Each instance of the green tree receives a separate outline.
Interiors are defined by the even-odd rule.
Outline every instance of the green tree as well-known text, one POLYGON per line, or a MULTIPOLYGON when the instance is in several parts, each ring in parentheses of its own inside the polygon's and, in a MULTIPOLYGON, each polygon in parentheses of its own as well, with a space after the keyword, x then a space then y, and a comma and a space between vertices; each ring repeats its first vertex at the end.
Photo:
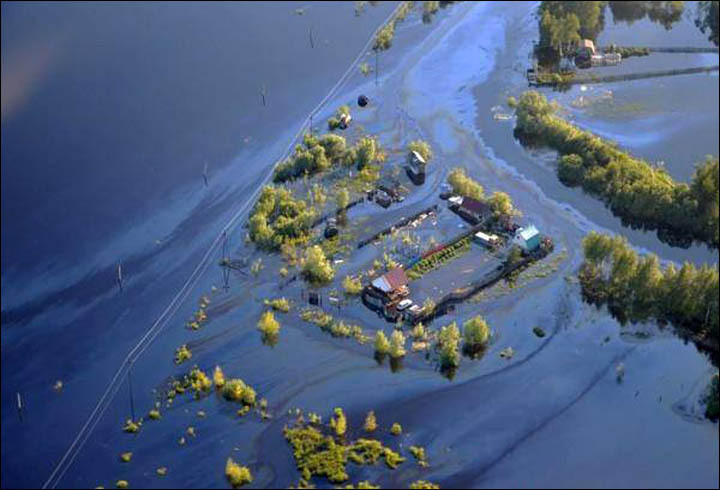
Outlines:
POLYGON ((390 343, 390 349, 389 354, 393 359, 397 359, 405 356, 406 352, 405 348, 406 340, 405 336, 401 330, 396 330, 391 334, 390 343))
POLYGON ((301 272, 303 277, 309 282, 313 284, 325 284, 330 282, 334 277, 335 272, 331 264, 325 255, 323 250, 320 246, 317 245, 307 248, 301 262, 301 272))
POLYGON ((460 358, 459 351, 460 333, 455 321, 449 325, 442 327, 438 335, 438 343, 441 363, 444 368, 455 368, 459 366, 460 358))
POLYGON ((385 334, 382 330, 377 330, 374 345, 375 353, 381 356, 387 355, 390 352, 391 346, 385 334))
POLYGON ((485 346, 489 340, 490 336, 490 329, 486 321, 481 315, 477 315, 463 324, 463 336, 465 344, 474 349, 485 346))

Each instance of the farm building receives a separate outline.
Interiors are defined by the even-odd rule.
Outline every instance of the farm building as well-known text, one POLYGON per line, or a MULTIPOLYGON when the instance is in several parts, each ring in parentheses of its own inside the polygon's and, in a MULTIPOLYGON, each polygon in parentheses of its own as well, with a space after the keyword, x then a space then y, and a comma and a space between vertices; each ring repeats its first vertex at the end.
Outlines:
POLYGON ((402 268, 396 267, 385 274, 373 280, 370 285, 363 290, 362 299, 368 306, 381 311, 387 316, 391 310, 394 310, 395 305, 401 300, 409 295, 409 290, 408 285, 409 281, 407 276, 402 268))
POLYGON ((458 205, 451 204, 449 207, 464 219, 474 225, 484 223, 489 218, 493 216, 493 211, 489 204, 469 197, 463 197, 461 203, 458 205))
POLYGON ((408 176, 415 185, 421 185, 425 182, 426 168, 426 162, 422 156, 416 151, 412 151, 408 154, 407 171, 408 176))
POLYGON ((532 251, 536 249, 540 246, 540 234, 538 230, 533 224, 524 228, 520 228, 517 230, 513 241, 525 251, 532 251))

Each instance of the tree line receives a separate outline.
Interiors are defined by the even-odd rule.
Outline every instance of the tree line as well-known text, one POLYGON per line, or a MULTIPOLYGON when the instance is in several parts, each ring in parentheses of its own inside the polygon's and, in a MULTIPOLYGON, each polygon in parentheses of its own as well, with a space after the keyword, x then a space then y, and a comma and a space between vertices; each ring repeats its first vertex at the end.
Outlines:
POLYGON ((710 339, 709 344, 717 355, 718 341, 718 268, 707 265, 697 267, 687 261, 679 268, 672 263, 662 267, 657 256, 653 254, 639 255, 628 243, 624 237, 590 232, 583 241, 584 261, 578 273, 584 299, 592 304, 607 305, 610 311, 621 323, 646 321, 653 319, 683 328, 695 334, 697 339, 710 339))
POLYGON ((576 127, 557 115, 557 105, 548 101, 545 96, 535 91, 527 91, 517 101, 509 100, 510 105, 515 106, 517 118, 515 134, 524 144, 548 146, 560 153, 557 172, 560 180, 567 186, 581 186, 583 190, 602 199, 615 215, 620 217, 624 224, 658 231, 659 238, 674 245, 689 246, 693 240, 701 241, 714 248, 718 248, 718 209, 719 205, 718 158, 709 157, 696 168, 690 184, 676 182, 664 169, 655 167, 621 150, 614 144, 576 127))

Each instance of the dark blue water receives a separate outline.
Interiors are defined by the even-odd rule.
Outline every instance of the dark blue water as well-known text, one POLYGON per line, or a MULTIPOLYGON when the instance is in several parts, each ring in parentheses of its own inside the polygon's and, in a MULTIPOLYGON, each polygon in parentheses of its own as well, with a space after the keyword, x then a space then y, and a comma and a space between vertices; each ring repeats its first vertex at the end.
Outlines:
POLYGON ((389 12, 393 5, 378 5, 356 18, 351 4, 310 4, 303 15, 294 14, 298 4, 275 2, 259 7, 251 3, 113 4, 3 4, 2 37, 3 85, 22 85, 16 96, 5 100, 12 88, 3 89, 2 150, 2 235, 13 239, 3 240, 2 255, 3 283, 26 270, 46 264, 65 266, 94 253, 105 241, 163 206, 171 192, 190 184, 201 187, 204 161, 211 173, 229 162, 242 148, 259 145, 266 136, 283 131, 305 114, 337 79, 378 22, 389 12), (268 106, 261 105, 260 89, 266 86, 268 106), (312 26, 316 49, 310 48, 309 31, 312 26))

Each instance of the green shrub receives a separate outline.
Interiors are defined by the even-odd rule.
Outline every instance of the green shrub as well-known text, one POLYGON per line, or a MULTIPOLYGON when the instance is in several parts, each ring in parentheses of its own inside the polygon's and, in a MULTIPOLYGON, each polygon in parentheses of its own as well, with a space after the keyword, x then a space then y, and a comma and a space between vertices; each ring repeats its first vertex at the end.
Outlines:
POLYGON ((374 346, 375 350, 375 353, 381 356, 387 355, 390 351, 391 348, 390 343, 382 330, 377 330, 376 334, 374 346))
POLYGON ((335 272, 320 246, 316 245, 306 249, 303 259, 301 261, 301 271, 303 278, 312 284, 319 285, 329 283, 334 277, 335 272))
POLYGON ((465 343, 472 348, 480 347, 486 345, 490 337, 490 329, 487 323, 481 315, 477 315, 463 324, 463 335, 465 343))
POLYGON ((449 325, 442 327, 438 335, 438 342, 441 364, 443 368, 455 368, 459 366, 460 358, 458 348, 460 340, 460 333, 455 322, 454 322, 449 325))
POLYGON ((269 300, 266 299, 264 302, 265 305, 270 306, 273 310, 284 313, 288 313, 290 310, 290 303, 285 297, 269 300))
POLYGON ((404 357, 406 353, 405 346, 406 340, 404 335, 401 330, 396 330, 391 334, 390 343, 390 349, 389 353, 391 358, 398 359, 404 357))
POLYGON ((225 473, 228 480, 233 487, 233 488, 237 488, 252 482, 253 478, 249 469, 234 462, 232 458, 228 458, 226 464, 225 473))
POLYGON ((377 428, 377 422, 376 417, 374 411, 370 411, 367 415, 364 425, 364 430, 369 433, 370 433, 374 432, 377 428))

